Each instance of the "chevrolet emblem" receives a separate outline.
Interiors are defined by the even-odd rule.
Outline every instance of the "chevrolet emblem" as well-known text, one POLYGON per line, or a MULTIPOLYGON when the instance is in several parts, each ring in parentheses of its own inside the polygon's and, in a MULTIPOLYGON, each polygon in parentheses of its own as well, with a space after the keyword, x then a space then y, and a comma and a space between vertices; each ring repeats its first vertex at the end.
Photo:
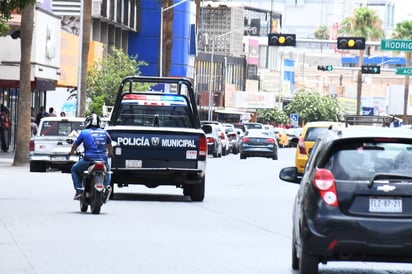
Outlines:
POLYGON ((381 185, 383 186, 378 186, 377 189, 378 191, 389 192, 395 190, 396 188, 395 186, 387 185, 381 185))

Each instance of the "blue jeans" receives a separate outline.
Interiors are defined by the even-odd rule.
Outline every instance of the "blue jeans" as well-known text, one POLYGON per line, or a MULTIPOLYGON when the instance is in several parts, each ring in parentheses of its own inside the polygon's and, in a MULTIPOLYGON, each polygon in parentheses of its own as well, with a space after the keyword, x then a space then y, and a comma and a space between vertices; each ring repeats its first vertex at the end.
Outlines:
MULTIPOLYGON (((71 171, 71 172, 73 183, 75 190, 83 190, 82 179, 83 172, 89 167, 90 161, 85 160, 82 158, 72 166, 71 171)), ((110 185, 111 178, 111 174, 109 172, 106 177, 104 182, 104 186, 106 187, 110 185)), ((110 166, 108 162, 106 162, 106 166, 108 171, 110 171, 110 166)))

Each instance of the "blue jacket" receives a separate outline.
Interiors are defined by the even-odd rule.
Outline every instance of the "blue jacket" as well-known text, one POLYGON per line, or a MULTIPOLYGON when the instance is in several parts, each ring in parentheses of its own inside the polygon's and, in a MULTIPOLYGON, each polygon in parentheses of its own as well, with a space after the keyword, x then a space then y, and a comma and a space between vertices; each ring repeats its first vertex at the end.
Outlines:
POLYGON ((112 140, 107 131, 101 128, 88 128, 90 129, 85 129, 81 131, 79 135, 75 141, 74 144, 78 146, 83 143, 84 149, 84 159, 89 161, 96 160, 102 160, 107 161, 107 144, 110 144, 112 140))

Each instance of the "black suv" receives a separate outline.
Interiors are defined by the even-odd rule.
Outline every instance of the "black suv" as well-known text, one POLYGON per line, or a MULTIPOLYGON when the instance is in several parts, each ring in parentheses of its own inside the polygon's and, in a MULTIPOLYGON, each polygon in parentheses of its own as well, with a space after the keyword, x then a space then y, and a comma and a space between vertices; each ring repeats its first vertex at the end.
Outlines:
POLYGON ((366 126, 364 127, 353 127, 327 131, 318 139, 312 151, 302 177, 298 173, 296 167, 284 167, 279 174, 280 179, 300 185, 295 201, 293 216, 292 247, 292 268, 306 274, 318 273, 319 262, 325 264, 329 261, 353 261, 412 262, 412 133, 411 129, 387 128, 366 126))

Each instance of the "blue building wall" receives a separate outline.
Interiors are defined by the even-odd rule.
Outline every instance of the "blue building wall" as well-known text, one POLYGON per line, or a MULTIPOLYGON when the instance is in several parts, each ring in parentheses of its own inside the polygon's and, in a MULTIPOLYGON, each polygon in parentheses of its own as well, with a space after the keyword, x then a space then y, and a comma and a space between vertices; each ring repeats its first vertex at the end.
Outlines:
MULTIPOLYGON (((129 33, 128 55, 138 55, 138 60, 145 61, 149 65, 140 67, 143 76, 159 76, 159 57, 160 37, 161 1, 157 0, 146 0, 141 2, 141 30, 137 33, 129 33)), ((178 76, 189 77, 190 66, 189 62, 190 58, 190 48, 191 44, 196 42, 191 40, 191 28, 190 19, 191 14, 190 1, 179 4, 173 8, 174 15, 173 24, 173 43, 170 76, 178 76)), ((180 2, 180 0, 175 0, 174 3, 180 2)))

